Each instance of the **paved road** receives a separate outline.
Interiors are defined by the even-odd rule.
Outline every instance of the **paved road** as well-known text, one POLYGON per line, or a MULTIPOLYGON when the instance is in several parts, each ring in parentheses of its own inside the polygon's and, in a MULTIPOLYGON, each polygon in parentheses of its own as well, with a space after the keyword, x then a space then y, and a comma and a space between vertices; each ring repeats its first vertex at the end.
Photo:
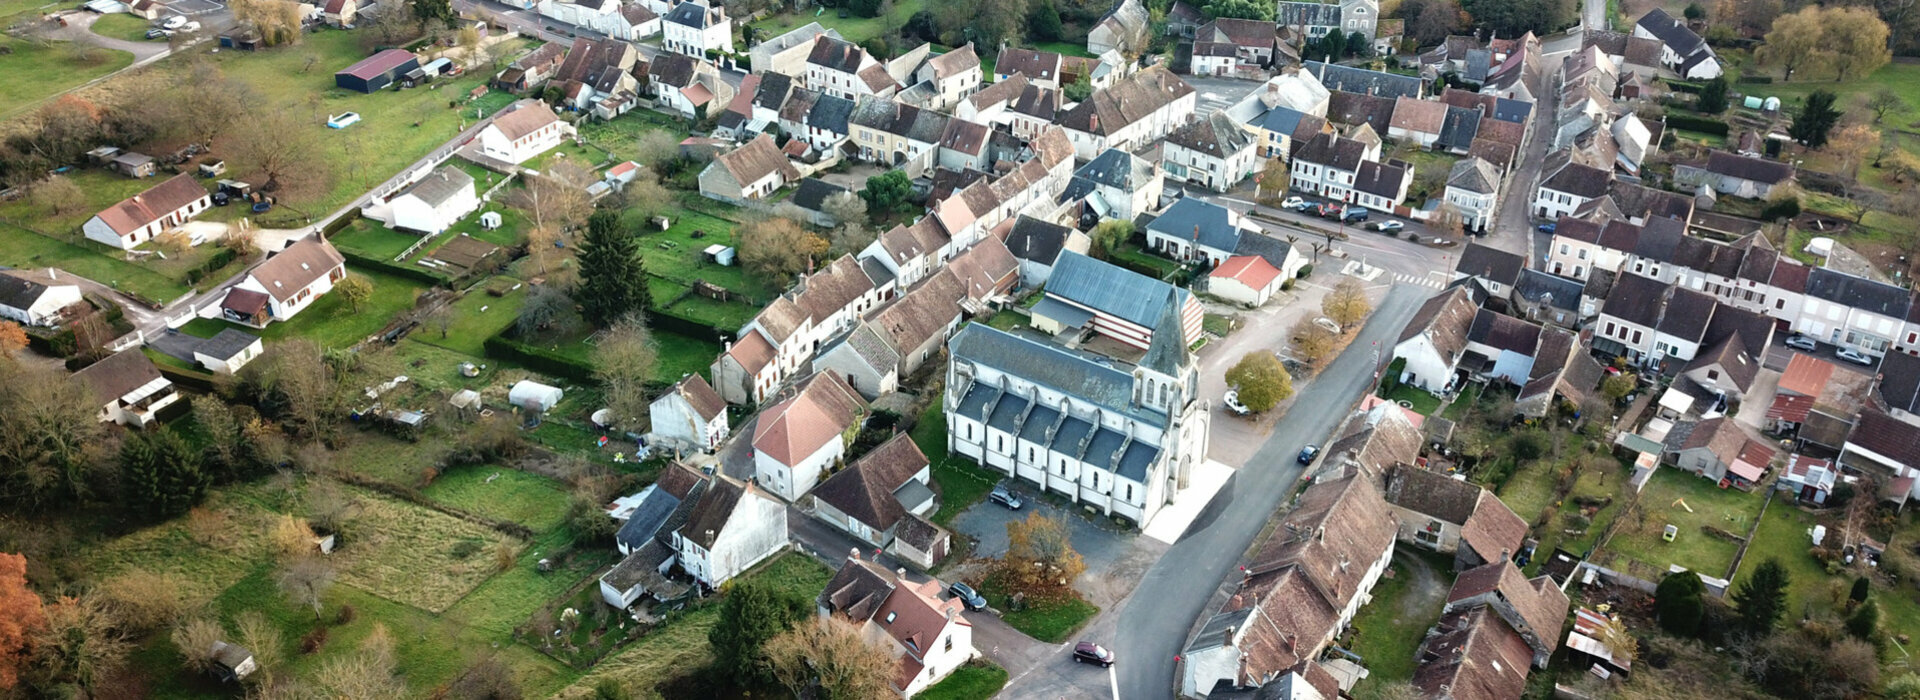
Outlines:
MULTIPOLYGON (((1298 408, 1280 419, 1259 451, 1232 477, 1179 541, 1143 575, 1133 594, 1098 617, 1081 636, 1111 646, 1119 660, 1111 676, 1073 664, 1060 649, 1029 673, 1018 674, 1003 693, 1003 697, 1063 697, 1172 698, 1177 691, 1176 660, 1193 628, 1236 562, 1288 494, 1303 471, 1292 459, 1305 444, 1324 442, 1345 416, 1345 411, 1298 408)), ((1390 343, 1427 294, 1422 288, 1402 285, 1391 290, 1358 338, 1326 371, 1302 389, 1315 406, 1347 406, 1372 384, 1375 369, 1372 343, 1390 343)))

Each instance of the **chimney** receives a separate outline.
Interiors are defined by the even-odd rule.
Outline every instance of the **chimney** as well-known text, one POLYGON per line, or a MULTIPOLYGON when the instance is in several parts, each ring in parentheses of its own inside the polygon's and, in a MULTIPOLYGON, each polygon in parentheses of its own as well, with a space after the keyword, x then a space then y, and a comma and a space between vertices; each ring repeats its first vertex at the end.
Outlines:
POLYGON ((57 269, 50 266, 47 270, 47 274, 50 279, 57 279, 57 269))
POLYGON ((1093 114, 1090 114, 1090 130, 1095 130, 1096 132, 1099 128, 1099 121, 1097 113, 1093 114))
POLYGON ((853 561, 859 561, 861 558, 860 549, 856 547, 850 549, 849 559, 853 561))
POLYGON ((895 573, 898 580, 903 583, 907 583, 907 572, 904 566, 896 569, 895 573))

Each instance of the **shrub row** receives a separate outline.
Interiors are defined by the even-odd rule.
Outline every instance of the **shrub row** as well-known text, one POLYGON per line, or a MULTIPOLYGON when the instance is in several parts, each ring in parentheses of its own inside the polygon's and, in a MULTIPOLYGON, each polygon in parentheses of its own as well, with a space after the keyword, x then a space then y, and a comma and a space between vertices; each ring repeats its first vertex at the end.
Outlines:
POLYGON ((1729 132, 1729 125, 1724 121, 1691 115, 1674 113, 1669 113, 1666 117, 1666 123, 1669 128, 1705 133, 1725 137, 1729 132))
POLYGON ((1773 76, 1765 75, 1743 75, 1738 78, 1736 82, 1740 84, 1770 84, 1774 82, 1773 76))
POLYGON ((188 285, 197 285, 208 275, 225 267, 235 259, 236 255, 233 249, 222 246, 207 260, 199 266, 189 270, 185 275, 185 280, 188 285))
POLYGON ((1669 80, 1665 82, 1672 91, 1694 94, 1699 94, 1703 86, 1699 83, 1674 80, 1669 80))
POLYGON ((336 248, 347 262, 354 266, 376 270, 382 273, 417 281, 430 286, 447 286, 451 283, 445 278, 423 269, 401 265, 369 257, 347 249, 336 248))
POLYGON ((593 382, 594 370, 590 364, 568 357, 507 337, 503 333, 487 338, 482 344, 487 357, 515 362, 535 371, 580 382, 593 382))

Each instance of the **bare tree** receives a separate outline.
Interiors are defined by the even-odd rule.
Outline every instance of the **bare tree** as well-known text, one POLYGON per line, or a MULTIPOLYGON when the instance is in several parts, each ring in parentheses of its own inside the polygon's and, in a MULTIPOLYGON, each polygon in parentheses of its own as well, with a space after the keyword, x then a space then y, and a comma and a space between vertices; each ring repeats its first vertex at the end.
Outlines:
POLYGON ((0 501, 31 506, 41 506, 63 501, 77 501, 91 493, 95 475, 109 453, 118 451, 106 444, 107 435, 93 415, 89 390, 79 382, 69 380, 64 371, 38 364, 0 361, 0 385, 7 389, 0 393, 0 501))
POLYGON ((284 559, 298 559, 312 554, 315 549, 315 534, 307 522, 287 513, 274 522, 269 539, 277 555, 284 559))
POLYGON ((251 652, 256 663, 258 675, 248 679, 260 685, 271 685, 272 674, 282 663, 284 639, 279 628, 257 610, 246 610, 235 618, 236 633, 239 644, 251 652))
POLYGON ((881 698, 891 695, 891 682, 897 663, 886 651, 866 643, 858 631, 842 618, 825 616, 799 625, 768 640, 762 648, 775 678, 796 696, 805 697, 810 689, 817 689, 821 698, 881 698))
POLYGON ((208 618, 196 618, 179 623, 170 634, 170 639, 183 658, 184 663, 189 670, 196 672, 206 672, 212 669, 214 660, 213 647, 215 642, 221 641, 225 634, 218 624, 208 618))
POLYGON ((593 361, 596 377, 602 383, 604 403, 613 413, 615 427, 634 429, 644 424, 649 408, 649 399, 645 391, 646 382, 653 374, 659 352, 649 331, 640 316, 628 315, 597 334, 593 342, 593 361))
POLYGON ((756 272, 785 279, 804 270, 812 257, 825 253, 828 247, 827 241, 808 231, 792 220, 780 217, 767 217, 741 226, 738 235, 738 252, 742 262, 756 272))
POLYGON ((384 625, 376 623, 357 651, 330 659, 312 679, 324 696, 346 698, 373 698, 400 697, 406 694, 406 687, 395 674, 396 664, 392 639, 384 625))
POLYGON ((522 188, 510 192, 504 199, 507 205, 526 212, 535 227, 552 227, 563 231, 580 225, 592 211, 592 200, 586 189, 595 179, 592 171, 571 162, 564 161, 551 164, 540 174, 527 177, 522 188))
POLYGON ((652 171, 648 170, 631 182, 624 186, 621 192, 622 201, 631 209, 644 218, 662 214, 672 207, 674 195, 660 184, 652 171))
POLYGON ((123 666, 133 646, 107 603, 97 595, 84 595, 77 598, 66 598, 45 609, 45 622, 36 635, 29 667, 47 686, 72 684, 91 697, 98 683, 111 673, 123 666))
POLYGON ((1360 283, 1356 279, 1348 278, 1337 284, 1322 300, 1322 311, 1345 331, 1364 319, 1371 311, 1371 305, 1360 283))
POLYGON ((841 192, 827 197, 822 204, 822 211, 838 224, 843 226, 850 223, 857 223, 864 224, 868 223, 867 210, 867 203, 857 195, 851 192, 841 192))
POLYGON ((294 602, 309 606, 313 609, 317 620, 321 618, 324 592, 333 584, 336 573, 331 564, 315 556, 306 556, 295 560, 281 571, 278 585, 294 602))
POLYGON ((257 175, 264 179, 262 189, 289 201, 310 201, 324 195, 331 183, 331 174, 321 153, 317 125, 303 121, 293 109, 257 109, 247 118, 248 128, 226 130, 222 146, 228 154, 230 167, 241 172, 257 175))
POLYGON ((85 203, 85 192, 70 179, 62 175, 51 175, 32 186, 28 191, 30 201, 37 205, 45 208, 55 217, 78 211, 85 203))
POLYGON ((154 572, 135 568, 121 573, 103 582, 96 591, 120 623, 130 632, 145 633, 163 628, 175 623, 192 605, 185 595, 181 578, 175 574, 154 572))
POLYGON ((660 164, 678 157, 680 138, 671 132, 660 130, 648 130, 636 138, 636 155, 642 165, 657 169, 660 164))

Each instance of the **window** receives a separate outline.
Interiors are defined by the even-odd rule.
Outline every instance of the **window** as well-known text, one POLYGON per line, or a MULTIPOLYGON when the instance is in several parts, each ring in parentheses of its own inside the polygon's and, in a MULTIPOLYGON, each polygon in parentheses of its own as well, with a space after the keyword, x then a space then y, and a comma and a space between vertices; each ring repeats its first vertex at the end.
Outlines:
MULTIPOLYGON (((953 641, 951 636, 946 638, 944 645, 944 650, 950 653, 953 649, 953 641)), ((931 667, 929 670, 931 671, 931 667)))
POLYGON ((1713 369, 1709 369, 1706 373, 1707 378, 1711 381, 1717 381, 1719 378, 1719 372, 1713 369))
POLYGON ((1632 343, 1636 345, 1640 344, 1642 341, 1642 335, 1641 331, 1635 330, 1632 333, 1632 343))
POLYGON ((1130 502, 1133 500, 1132 495, 1132 484, 1127 484, 1125 487, 1125 500, 1130 502))
POLYGON ((1584 260, 1587 259, 1587 255, 1588 251, 1585 249, 1581 249, 1577 254, 1578 259, 1584 260))
POLYGON ((1568 245, 1564 243, 1560 245, 1560 254, 1565 255, 1569 254, 1570 248, 1568 245))
POLYGON ((897 611, 889 611, 885 618, 885 622, 890 623, 894 622, 897 616, 897 611))

